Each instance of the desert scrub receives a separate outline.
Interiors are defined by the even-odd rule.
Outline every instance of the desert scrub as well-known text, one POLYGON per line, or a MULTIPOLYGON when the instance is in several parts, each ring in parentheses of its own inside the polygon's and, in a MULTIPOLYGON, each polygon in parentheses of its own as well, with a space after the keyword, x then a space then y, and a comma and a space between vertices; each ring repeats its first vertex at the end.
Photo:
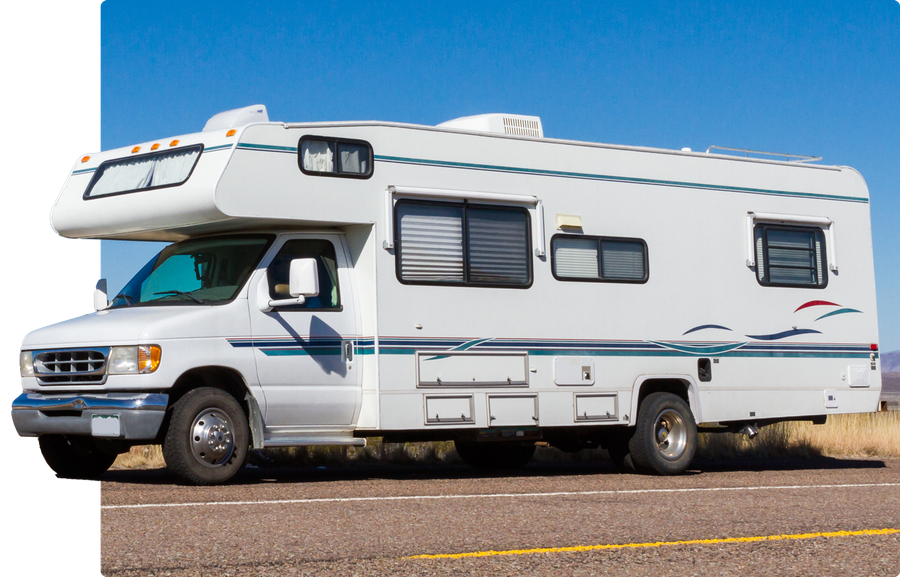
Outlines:
MULTIPOLYGON (((885 412, 829 416, 826 425, 813 425, 807 422, 785 422, 761 428, 758 437, 752 440, 743 435, 727 433, 700 433, 697 456, 701 458, 756 458, 813 457, 900 458, 900 411, 885 412)), ((372 438, 366 447, 316 446, 269 449, 264 452, 264 464, 275 466, 314 466, 359 463, 420 464, 460 463, 452 441, 421 443, 383 443, 380 438, 372 438)), ((134 446, 128 453, 120 455, 113 465, 113 469, 159 468, 165 466, 159 445, 134 446)), ((601 450, 586 450, 575 453, 566 453, 553 448, 539 447, 532 462, 540 463, 582 462, 606 459, 606 452, 601 450)))

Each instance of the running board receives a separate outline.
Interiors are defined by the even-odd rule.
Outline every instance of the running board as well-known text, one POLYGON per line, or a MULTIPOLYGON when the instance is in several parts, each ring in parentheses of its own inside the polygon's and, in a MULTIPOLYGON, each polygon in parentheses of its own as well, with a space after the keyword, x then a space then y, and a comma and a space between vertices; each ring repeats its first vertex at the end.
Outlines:
POLYGON ((367 439, 341 436, 313 436, 291 437, 266 438, 264 442, 265 448, 278 447, 307 446, 348 446, 365 447, 367 444, 367 439))

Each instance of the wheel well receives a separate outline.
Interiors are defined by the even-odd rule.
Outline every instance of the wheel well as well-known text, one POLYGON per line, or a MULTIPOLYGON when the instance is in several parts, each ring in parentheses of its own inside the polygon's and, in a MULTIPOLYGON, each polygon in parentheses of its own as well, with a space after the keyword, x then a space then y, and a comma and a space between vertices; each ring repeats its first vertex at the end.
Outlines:
POLYGON ((634 409, 635 419, 641 404, 645 398, 651 394, 658 392, 668 392, 680 397, 690 406, 691 405, 688 393, 689 382, 677 379, 648 379, 641 384, 637 405, 634 409))
POLYGON ((217 388, 229 393, 241 404, 245 405, 245 398, 248 388, 242 376, 234 369, 218 366, 206 366, 192 369, 181 375, 167 392, 170 396, 170 404, 174 403, 190 390, 200 387, 210 387, 217 388))

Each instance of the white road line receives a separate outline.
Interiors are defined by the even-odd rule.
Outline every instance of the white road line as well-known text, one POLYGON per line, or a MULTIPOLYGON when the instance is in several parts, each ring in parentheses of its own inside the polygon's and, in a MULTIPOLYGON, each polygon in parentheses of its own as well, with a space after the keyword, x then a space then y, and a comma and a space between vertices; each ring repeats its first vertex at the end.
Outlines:
POLYGON ((445 495, 420 495, 398 496, 293 499, 275 500, 199 502, 179 503, 161 503, 122 505, 101 505, 103 510, 221 506, 272 505, 387 501, 439 500, 452 499, 529 498, 566 496, 620 495, 666 493, 715 492, 813 489, 859 488, 880 487, 899 487, 900 483, 872 483, 868 484, 797 485, 775 486, 728 487, 698 488, 582 491, 527 493, 467 494, 445 495))

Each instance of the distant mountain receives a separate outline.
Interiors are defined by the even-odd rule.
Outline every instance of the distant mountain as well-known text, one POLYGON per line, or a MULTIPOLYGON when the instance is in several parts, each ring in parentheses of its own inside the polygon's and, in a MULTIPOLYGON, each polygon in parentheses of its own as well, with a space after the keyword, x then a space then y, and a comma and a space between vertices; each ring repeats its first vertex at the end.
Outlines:
POLYGON ((881 369, 883 373, 892 372, 900 372, 900 351, 895 351, 886 353, 881 356, 881 369))

